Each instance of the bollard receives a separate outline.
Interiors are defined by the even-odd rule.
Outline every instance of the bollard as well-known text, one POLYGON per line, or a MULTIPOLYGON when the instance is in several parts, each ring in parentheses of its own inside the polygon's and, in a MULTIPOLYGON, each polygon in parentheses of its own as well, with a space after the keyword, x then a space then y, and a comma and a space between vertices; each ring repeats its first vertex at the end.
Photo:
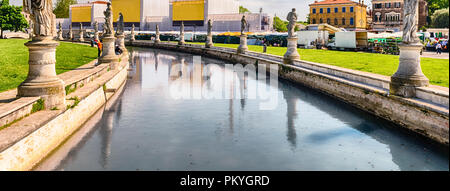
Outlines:
POLYGON ((267 45, 265 43, 263 46, 263 53, 266 53, 267 51, 267 45))

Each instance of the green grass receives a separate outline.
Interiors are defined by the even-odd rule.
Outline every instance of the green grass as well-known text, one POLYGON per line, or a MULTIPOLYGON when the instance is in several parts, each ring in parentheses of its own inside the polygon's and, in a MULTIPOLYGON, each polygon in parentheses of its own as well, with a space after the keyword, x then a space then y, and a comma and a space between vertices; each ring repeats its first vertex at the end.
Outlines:
MULTIPOLYGON (((16 88, 22 82, 26 79, 28 72, 28 49, 24 44, 29 40, 17 39, 0 39, 0 92, 16 88)), ((57 48, 56 55, 56 72, 59 74, 72 70, 97 58, 97 49, 89 46, 64 42, 60 42, 60 44, 57 48)))
MULTIPOLYGON (((300 55, 302 60, 325 64, 337 66, 350 69, 374 73, 388 76, 392 76, 397 71, 399 59, 399 55, 389 55, 370 53, 339 51, 327 50, 305 49, 297 49, 300 55)), ((423 72, 429 79, 431 84, 442 86, 449 87, 449 60, 447 59, 421 58, 421 65, 423 72)), ((268 47, 266 53, 280 56, 284 55, 287 49, 286 47, 268 47)), ((250 51, 263 52, 263 47, 261 46, 248 45, 250 51)), ((218 47, 237 48, 239 44, 213 44, 218 47)), ((196 44, 205 44, 203 43, 193 43, 196 44)))

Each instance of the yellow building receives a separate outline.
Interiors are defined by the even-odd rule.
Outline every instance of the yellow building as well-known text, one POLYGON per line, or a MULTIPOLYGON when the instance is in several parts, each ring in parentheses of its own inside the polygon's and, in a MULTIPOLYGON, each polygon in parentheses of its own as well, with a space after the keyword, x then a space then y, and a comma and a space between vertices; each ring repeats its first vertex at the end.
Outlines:
POLYGON ((336 27, 349 29, 351 30, 362 29, 366 29, 367 23, 367 16, 366 5, 364 5, 364 1, 355 2, 350 0, 325 0, 320 2, 316 1, 308 6, 310 6, 310 13, 309 18, 311 24, 319 24, 326 23, 336 27))

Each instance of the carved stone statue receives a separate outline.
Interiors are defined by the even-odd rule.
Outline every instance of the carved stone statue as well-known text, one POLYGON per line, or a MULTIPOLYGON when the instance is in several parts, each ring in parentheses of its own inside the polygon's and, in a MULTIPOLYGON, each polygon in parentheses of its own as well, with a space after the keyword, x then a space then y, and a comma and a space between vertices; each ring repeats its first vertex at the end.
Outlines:
POLYGON ((131 30, 131 41, 135 41, 135 26, 133 23, 131 30))
POLYGON ((73 32, 72 25, 70 25, 69 28, 69 40, 72 40, 73 38, 73 32))
POLYGON ((207 33, 208 35, 211 34, 212 30, 212 23, 211 19, 208 20, 208 24, 207 33))
POLYGON ((156 36, 155 43, 160 43, 160 37, 159 26, 157 23, 156 28, 156 36))
POLYGON ((80 24, 80 31, 84 30, 83 29, 83 26, 81 22, 80 24))
POLYGON ((104 34, 105 36, 109 36, 113 34, 114 32, 112 17, 112 12, 111 3, 109 2, 108 1, 107 8, 104 12, 105 17, 105 21, 104 28, 105 32, 104 34))
POLYGON ((54 35, 54 31, 55 21, 55 15, 53 14, 52 5, 52 0, 24 0, 23 2, 23 6, 24 12, 30 14, 31 19, 33 20, 34 26, 33 32, 36 37, 47 36, 52 36, 54 35))
POLYGON ((119 17, 117 21, 117 28, 116 35, 122 35, 124 32, 124 21, 123 14, 121 13, 119 13, 119 17))
POLYGON ((403 43, 408 44, 418 43, 420 40, 417 36, 416 31, 417 33, 418 25, 418 1, 420 0, 404 0, 404 9, 403 30, 403 43))
POLYGON ((298 35, 295 32, 295 28, 298 17, 297 18, 296 10, 294 7, 291 12, 288 14, 287 19, 289 22, 287 27, 288 29, 288 36, 290 37, 294 37, 298 35))
POLYGON ((205 43, 205 47, 207 48, 211 48, 213 46, 212 33, 212 22, 210 18, 208 21, 207 36, 207 38, 205 43))
POLYGON ((97 32, 98 32, 99 27, 98 29, 98 23, 96 20, 94 23, 94 31, 97 32))
POLYGON ((180 34, 184 34, 184 22, 181 22, 180 30, 180 34))
POLYGON ((241 20, 241 35, 245 33, 244 32, 247 26, 247 22, 245 18, 245 16, 244 14, 241 20))

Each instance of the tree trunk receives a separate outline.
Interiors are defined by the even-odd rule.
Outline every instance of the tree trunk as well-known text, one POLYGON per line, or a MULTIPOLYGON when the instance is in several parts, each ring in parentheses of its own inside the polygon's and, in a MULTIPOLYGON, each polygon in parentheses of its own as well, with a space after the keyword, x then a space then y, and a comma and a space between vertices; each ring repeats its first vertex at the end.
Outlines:
POLYGON ((0 39, 3 39, 3 30, 4 29, 0 28, 0 39))

